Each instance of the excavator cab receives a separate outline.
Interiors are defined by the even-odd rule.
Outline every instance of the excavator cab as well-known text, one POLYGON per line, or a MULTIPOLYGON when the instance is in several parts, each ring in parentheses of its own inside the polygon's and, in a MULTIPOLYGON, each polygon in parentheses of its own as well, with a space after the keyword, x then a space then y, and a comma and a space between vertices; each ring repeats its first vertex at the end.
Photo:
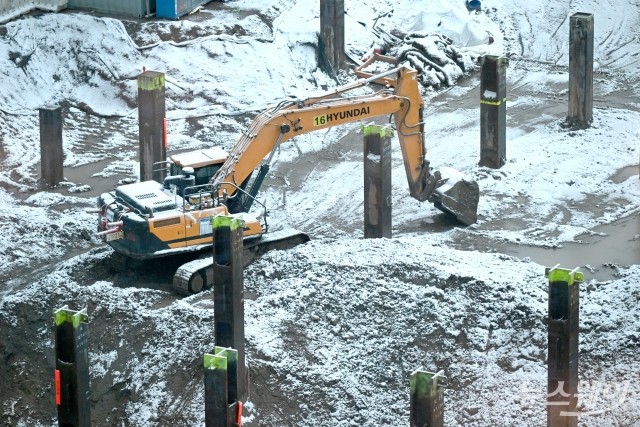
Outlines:
POLYGON ((169 159, 169 166, 170 176, 178 176, 183 175, 185 168, 192 168, 195 181, 194 185, 204 185, 209 183, 211 179, 217 172, 228 157, 228 152, 219 147, 196 150, 172 155, 169 159))

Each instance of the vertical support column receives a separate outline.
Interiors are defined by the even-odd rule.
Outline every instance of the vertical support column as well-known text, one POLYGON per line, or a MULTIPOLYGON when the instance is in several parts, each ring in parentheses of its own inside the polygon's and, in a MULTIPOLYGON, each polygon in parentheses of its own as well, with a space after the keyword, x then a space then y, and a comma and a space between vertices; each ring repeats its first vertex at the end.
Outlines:
POLYGON ((214 239, 213 270, 215 341, 217 346, 237 349, 238 354, 237 383, 237 398, 242 401, 246 400, 248 385, 247 372, 245 364, 244 337, 244 302, 242 253, 243 249, 243 233, 244 221, 235 218, 218 216, 212 219, 214 239))
POLYGON ((138 76, 138 99, 139 121, 139 141, 140 175, 140 181, 154 180, 162 182, 166 174, 159 165, 154 173, 154 163, 166 161, 166 149, 164 141, 165 97, 165 77, 163 73, 151 71, 146 71, 138 76))
POLYGON ((437 373, 433 373, 420 370, 417 370, 411 374, 410 385, 410 427, 444 427, 444 386, 447 378, 443 376, 443 370, 437 373))
POLYGON ((64 179, 63 172, 63 151, 62 128, 62 120, 61 107, 51 109, 43 108, 39 109, 40 137, 41 171, 42 177, 47 184, 52 187, 57 185, 64 179))
POLYGON ((88 355, 87 327, 88 317, 86 309, 76 312, 69 310, 67 306, 54 311, 56 364, 55 369, 55 399, 57 407, 58 423, 59 427, 87 427, 91 425, 90 416, 90 399, 88 355))
POLYGON ((549 282, 548 360, 547 427, 577 427, 578 371, 579 296, 579 283, 584 281, 584 275, 576 270, 570 271, 556 267, 544 270, 549 282))
POLYGON ((393 133, 392 128, 372 125, 362 127, 364 146, 364 238, 392 238, 392 221, 391 172, 391 137, 393 133))
POLYGON ((593 97, 593 63, 594 41, 594 19, 593 14, 583 13, 576 13, 570 17, 569 65, 569 98, 567 124, 572 127, 585 128, 589 127, 592 121, 593 97))
POLYGON ((508 64, 508 58, 489 55, 485 55, 482 60, 481 73, 480 116, 481 138, 481 145, 479 166, 486 166, 492 168, 500 168, 506 161, 506 68, 508 64))
POLYGON ((204 354, 204 361, 205 373, 204 377, 205 387, 205 427, 232 427, 241 425, 242 405, 237 399, 237 382, 238 354, 237 350, 215 346, 214 354, 204 354))
POLYGON ((344 8, 344 0, 320 0, 320 27, 319 52, 320 56, 326 60, 327 64, 328 72, 334 72, 344 64, 345 53, 344 8))

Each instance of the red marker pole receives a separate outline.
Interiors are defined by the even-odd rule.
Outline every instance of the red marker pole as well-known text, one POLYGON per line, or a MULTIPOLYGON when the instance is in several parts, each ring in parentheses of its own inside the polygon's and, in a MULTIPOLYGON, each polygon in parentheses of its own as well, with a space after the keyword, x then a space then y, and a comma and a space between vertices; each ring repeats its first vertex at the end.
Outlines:
POLYGON ((61 370, 55 369, 54 373, 55 379, 55 401, 57 406, 61 406, 61 386, 60 375, 60 371, 61 370))
POLYGON ((168 148, 167 127, 167 121, 166 117, 164 118, 163 119, 163 142, 165 150, 168 148))
POLYGON ((240 401, 238 401, 237 404, 237 418, 236 423, 238 427, 242 427, 242 421, 243 403, 240 401))

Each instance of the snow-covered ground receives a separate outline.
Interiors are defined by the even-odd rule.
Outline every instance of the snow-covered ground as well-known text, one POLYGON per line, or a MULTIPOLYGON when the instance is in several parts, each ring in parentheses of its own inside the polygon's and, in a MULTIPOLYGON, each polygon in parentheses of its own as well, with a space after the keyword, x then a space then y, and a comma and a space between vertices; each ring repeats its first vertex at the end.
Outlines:
MULTIPOLYGON (((631 216, 628 240, 640 246, 640 185, 636 171, 622 179, 610 179, 618 171, 638 164, 640 153, 640 82, 637 64, 640 4, 621 0, 556 2, 483 2, 483 12, 469 15, 462 1, 399 1, 364 0, 346 3, 347 53, 358 59, 379 42, 373 27, 444 34, 472 58, 485 53, 509 55, 507 162, 499 171, 477 166, 480 142, 477 71, 446 91, 423 88, 427 106, 427 146, 433 167, 451 166, 478 180, 481 192, 478 224, 465 228, 446 226, 436 208, 409 198, 400 153, 393 152, 393 240, 362 240, 362 163, 357 124, 306 135, 281 148, 263 196, 274 228, 294 227, 310 233, 315 241, 290 251, 270 253, 246 269, 246 286, 256 297, 246 301, 247 354, 253 382, 247 421, 260 425, 408 425, 408 374, 417 368, 444 369, 451 385, 446 393, 446 425, 545 425, 546 285, 542 266, 525 259, 448 247, 481 240, 522 246, 555 247, 599 233, 598 227, 631 216), (566 114, 569 16, 577 11, 595 13, 594 123, 586 130, 566 130, 560 126, 566 114)), ((127 418, 132 425, 197 425, 203 422, 200 359, 213 346, 211 295, 178 299, 163 285, 120 288, 122 282, 141 280, 141 272, 128 281, 107 273, 103 266, 109 251, 88 235, 96 218, 84 210, 94 205, 95 191, 76 192, 89 182, 112 188, 120 175, 137 176, 136 75, 144 68, 166 73, 170 150, 216 145, 231 148, 250 115, 283 98, 307 96, 339 84, 319 69, 316 62, 319 1, 285 0, 234 0, 180 21, 124 21, 74 12, 25 16, 0 27, 0 279, 0 351, 3 363, 0 403, 10 425, 52 425, 55 412, 51 395, 51 311, 60 306, 89 307, 93 388, 100 390, 93 407, 113 426, 127 418), (53 191, 40 188, 38 108, 64 104, 65 171, 70 181, 53 191), (115 331, 108 324, 116 319, 125 323, 115 331)), ((583 396, 584 412, 607 411, 579 417, 582 426, 631 426, 640 422, 639 388, 638 260, 617 267, 616 280, 602 281, 588 277, 582 287, 580 384, 609 387, 583 396)), ((343 84, 355 77, 345 70, 337 75, 343 84)))

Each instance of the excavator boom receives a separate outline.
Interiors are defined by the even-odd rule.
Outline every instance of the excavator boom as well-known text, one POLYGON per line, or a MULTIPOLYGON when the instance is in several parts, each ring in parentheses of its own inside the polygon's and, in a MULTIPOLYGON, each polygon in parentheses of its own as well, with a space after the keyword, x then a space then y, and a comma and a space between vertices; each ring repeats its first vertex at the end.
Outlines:
POLYGON ((469 225, 476 222, 476 215, 479 193, 477 183, 450 169, 431 172, 427 158, 424 138, 423 101, 419 91, 416 70, 404 67, 399 67, 383 74, 360 80, 327 93, 300 101, 289 101, 278 105, 258 115, 249 128, 237 142, 226 161, 211 182, 219 197, 224 197, 231 212, 247 211, 268 169, 268 164, 277 146, 298 135, 339 125, 386 115, 393 115, 403 157, 410 195, 420 201, 430 201, 439 209, 454 215, 463 224, 469 225), (343 96, 347 92, 392 74, 396 75, 393 88, 387 88, 373 94, 347 97, 343 96), (247 192, 248 181, 257 166, 264 163, 247 192))

